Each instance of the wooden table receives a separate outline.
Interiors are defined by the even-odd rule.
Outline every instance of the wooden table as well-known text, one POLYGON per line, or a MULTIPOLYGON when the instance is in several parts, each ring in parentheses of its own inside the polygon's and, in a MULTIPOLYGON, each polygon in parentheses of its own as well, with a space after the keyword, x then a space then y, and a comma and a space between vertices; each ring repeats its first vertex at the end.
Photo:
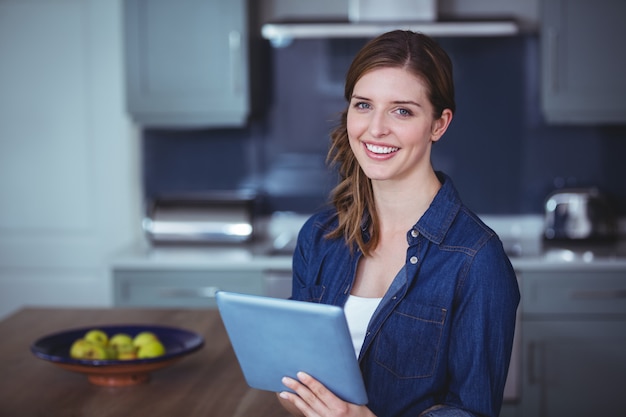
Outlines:
POLYGON ((284 417, 289 416, 279 404, 274 394, 249 388, 246 384, 218 314, 217 310, 155 309, 75 309, 27 308, 17 312, 0 322, 0 417, 60 416, 67 417, 103 417, 108 416, 169 417, 176 416, 195 417, 251 417, 261 416, 284 417), (106 324, 149 324, 181 327, 201 334, 205 339, 204 347, 170 366, 153 372, 148 383, 125 387, 103 387, 90 384, 85 375, 65 370, 34 356, 30 351, 30 344, 40 337, 66 329, 95 326, 106 324))

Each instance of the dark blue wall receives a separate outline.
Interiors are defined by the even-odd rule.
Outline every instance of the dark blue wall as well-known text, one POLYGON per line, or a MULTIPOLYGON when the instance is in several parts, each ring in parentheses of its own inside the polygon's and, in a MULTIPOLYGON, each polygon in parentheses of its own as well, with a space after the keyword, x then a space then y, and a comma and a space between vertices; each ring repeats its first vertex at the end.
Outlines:
MULTIPOLYGON (((621 215, 626 214, 626 165, 621 161, 626 155, 626 126, 547 126, 541 114, 539 95, 540 81, 538 38, 532 35, 503 38, 439 39, 449 53, 455 65, 457 111, 449 131, 433 148, 433 166, 450 174, 466 203, 477 212, 483 214, 524 214, 541 213, 544 197, 556 187, 597 185, 614 199, 621 215)), ((364 40, 298 40, 285 49, 270 49, 271 79, 265 80, 271 88, 265 100, 269 105, 243 129, 179 131, 169 130, 149 130, 144 133, 144 182, 147 196, 221 189, 254 188, 266 194, 261 211, 284 210, 310 212, 322 205, 335 179, 324 164, 329 132, 335 124, 337 114, 343 107, 343 79, 351 59, 364 40)))

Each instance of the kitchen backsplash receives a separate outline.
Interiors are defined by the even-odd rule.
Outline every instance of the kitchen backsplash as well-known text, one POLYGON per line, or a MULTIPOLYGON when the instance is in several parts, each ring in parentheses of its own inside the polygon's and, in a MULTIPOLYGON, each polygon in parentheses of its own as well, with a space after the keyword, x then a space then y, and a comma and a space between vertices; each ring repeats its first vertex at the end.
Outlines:
MULTIPOLYGON (((621 216, 626 215, 626 189, 622 179, 626 177, 626 126, 550 126, 542 120, 539 97, 540 85, 538 39, 536 34, 502 38, 448 38, 439 40, 454 61, 456 86, 457 112, 447 134, 433 147, 433 165, 451 175, 465 202, 479 214, 542 214, 544 197, 553 189, 568 186, 598 186, 614 200, 621 216)), ((279 210, 309 213, 323 205, 335 181, 335 175, 324 164, 329 142, 329 133, 343 107, 343 79, 351 59, 364 40, 298 40, 286 48, 270 49, 270 77, 266 109, 253 118, 246 129, 210 130, 146 130, 143 136, 143 170, 146 197, 248 188, 256 189, 263 198, 259 210, 265 213, 279 210)))

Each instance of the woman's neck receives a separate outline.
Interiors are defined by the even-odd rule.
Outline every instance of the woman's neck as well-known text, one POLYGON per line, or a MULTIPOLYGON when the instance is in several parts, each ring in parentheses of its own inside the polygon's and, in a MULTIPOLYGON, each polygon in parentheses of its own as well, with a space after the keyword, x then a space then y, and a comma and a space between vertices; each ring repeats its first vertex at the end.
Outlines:
POLYGON ((376 207, 380 223, 381 232, 406 231, 418 221, 429 207, 435 196, 442 186, 433 170, 431 175, 426 175, 422 180, 413 182, 410 186, 403 184, 395 184, 380 182, 374 185, 374 192, 376 207))

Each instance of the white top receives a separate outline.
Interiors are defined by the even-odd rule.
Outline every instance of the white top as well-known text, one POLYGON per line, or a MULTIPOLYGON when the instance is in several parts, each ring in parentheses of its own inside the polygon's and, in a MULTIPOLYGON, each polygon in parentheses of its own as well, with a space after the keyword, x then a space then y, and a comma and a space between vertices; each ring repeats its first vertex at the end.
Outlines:
POLYGON ((363 343, 369 322, 380 302, 383 298, 368 298, 351 295, 349 295, 344 307, 344 310, 355 351, 357 357, 358 357, 363 343))

